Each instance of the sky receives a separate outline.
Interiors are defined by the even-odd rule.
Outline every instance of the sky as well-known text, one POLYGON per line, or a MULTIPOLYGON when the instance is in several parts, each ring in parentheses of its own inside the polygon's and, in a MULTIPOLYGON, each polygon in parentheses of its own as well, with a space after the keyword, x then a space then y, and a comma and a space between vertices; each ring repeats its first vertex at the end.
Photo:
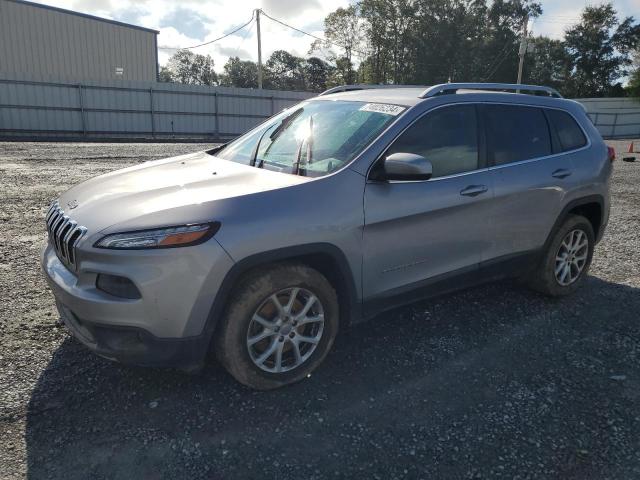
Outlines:
MULTIPOLYGON (((349 4, 348 0, 120 0, 46 0, 37 2, 160 30, 158 39, 160 64, 165 64, 176 48, 196 45, 220 37, 250 20, 255 8, 261 8, 264 12, 297 28, 322 37, 323 20, 329 12, 349 4)), ((587 5, 602 3, 597 1, 575 0, 542 0, 543 15, 529 24, 533 35, 545 35, 560 39, 565 29, 578 20, 581 10, 587 5)), ((253 21, 249 26, 226 38, 213 44, 193 49, 196 53, 209 54, 213 57, 216 70, 221 71, 229 56, 238 56, 242 59, 257 60, 257 42, 256 25, 253 21)), ((283 49, 299 56, 306 56, 314 39, 289 29, 261 16, 262 52, 264 61, 274 50, 283 49)), ((620 16, 631 15, 640 20, 640 0, 612 0, 620 16)))

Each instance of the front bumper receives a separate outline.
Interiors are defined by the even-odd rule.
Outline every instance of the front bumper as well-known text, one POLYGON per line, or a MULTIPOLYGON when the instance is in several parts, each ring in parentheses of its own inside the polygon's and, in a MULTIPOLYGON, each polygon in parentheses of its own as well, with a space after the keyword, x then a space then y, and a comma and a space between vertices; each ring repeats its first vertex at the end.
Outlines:
POLYGON ((42 267, 47 281, 55 297, 61 320, 80 342, 100 356, 126 363, 153 366, 172 366, 189 368, 203 362, 209 344, 211 331, 206 328, 214 298, 224 276, 233 263, 224 250, 213 240, 199 246, 153 251, 107 251, 94 249, 80 252, 78 271, 73 273, 60 261, 50 244, 42 252, 42 267), (140 291, 141 299, 127 299, 113 296, 96 288, 96 279, 99 273, 123 276, 130 279, 140 291))
POLYGON ((123 363, 144 366, 166 366, 190 369, 199 366, 204 359, 208 348, 208 337, 204 335, 181 339, 163 339, 155 337, 145 330, 135 327, 116 327, 97 324, 82 320, 75 315, 70 309, 58 301, 55 302, 60 316, 60 320, 74 337, 85 346, 96 354, 104 358, 123 363))

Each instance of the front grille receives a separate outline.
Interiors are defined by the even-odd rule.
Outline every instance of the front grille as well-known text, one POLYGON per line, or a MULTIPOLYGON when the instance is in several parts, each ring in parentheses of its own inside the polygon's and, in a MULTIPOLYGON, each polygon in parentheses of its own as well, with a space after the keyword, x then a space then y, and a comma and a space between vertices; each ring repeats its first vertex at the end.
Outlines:
POLYGON ((54 248, 59 259, 68 266, 76 268, 76 246, 80 240, 87 232, 86 228, 78 225, 76 221, 70 219, 60 207, 57 201, 52 204, 47 213, 46 218, 47 229, 50 243, 54 248))

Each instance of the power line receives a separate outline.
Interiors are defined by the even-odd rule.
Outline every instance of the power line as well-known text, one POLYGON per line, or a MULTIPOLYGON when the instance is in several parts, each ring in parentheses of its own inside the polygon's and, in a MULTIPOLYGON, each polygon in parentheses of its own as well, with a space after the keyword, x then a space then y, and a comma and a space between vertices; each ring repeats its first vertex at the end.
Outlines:
POLYGON ((509 39, 505 44, 498 54, 495 56, 493 61, 487 70, 488 73, 483 77, 483 81, 487 81, 497 70, 502 64, 509 54, 508 47, 514 43, 509 39))
MULTIPOLYGON (((337 47, 344 49, 346 49, 345 45, 341 45, 324 38, 320 37, 300 29, 290 25, 286 23, 271 16, 262 10, 261 9, 261 13, 271 20, 293 30, 313 38, 337 47)), ((367 54, 351 48, 351 52, 366 57, 367 54)))
POLYGON ((253 31, 253 27, 254 25, 252 22, 251 25, 246 31, 242 37, 242 39, 235 52, 235 55, 233 56, 238 56, 240 49, 244 43, 249 34, 253 31))
POLYGON ((224 35, 213 40, 202 43, 197 45, 185 47, 173 47, 161 46, 157 48, 164 50, 173 50, 192 49, 211 44, 218 41, 228 37, 232 35, 240 30, 244 28, 252 22, 254 18, 254 13, 252 12, 251 18, 244 24, 230 32, 224 35))

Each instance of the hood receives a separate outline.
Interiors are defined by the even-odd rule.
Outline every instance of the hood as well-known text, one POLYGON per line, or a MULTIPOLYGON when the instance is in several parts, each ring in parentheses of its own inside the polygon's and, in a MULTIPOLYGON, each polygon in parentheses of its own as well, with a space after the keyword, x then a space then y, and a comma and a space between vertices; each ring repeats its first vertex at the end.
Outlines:
MULTIPOLYGON (((220 159, 203 152, 145 163, 96 177, 77 185, 60 196, 59 204, 66 214, 93 233, 103 230, 110 226, 125 222, 130 224, 139 218, 147 216, 163 219, 162 213, 177 209, 184 215, 192 205, 195 218, 184 218, 179 221, 187 223, 211 220, 207 218, 199 218, 206 209, 199 208, 210 202, 296 185, 310 180, 309 178, 275 172, 220 159)), ((161 222, 158 226, 171 224, 161 222)))

